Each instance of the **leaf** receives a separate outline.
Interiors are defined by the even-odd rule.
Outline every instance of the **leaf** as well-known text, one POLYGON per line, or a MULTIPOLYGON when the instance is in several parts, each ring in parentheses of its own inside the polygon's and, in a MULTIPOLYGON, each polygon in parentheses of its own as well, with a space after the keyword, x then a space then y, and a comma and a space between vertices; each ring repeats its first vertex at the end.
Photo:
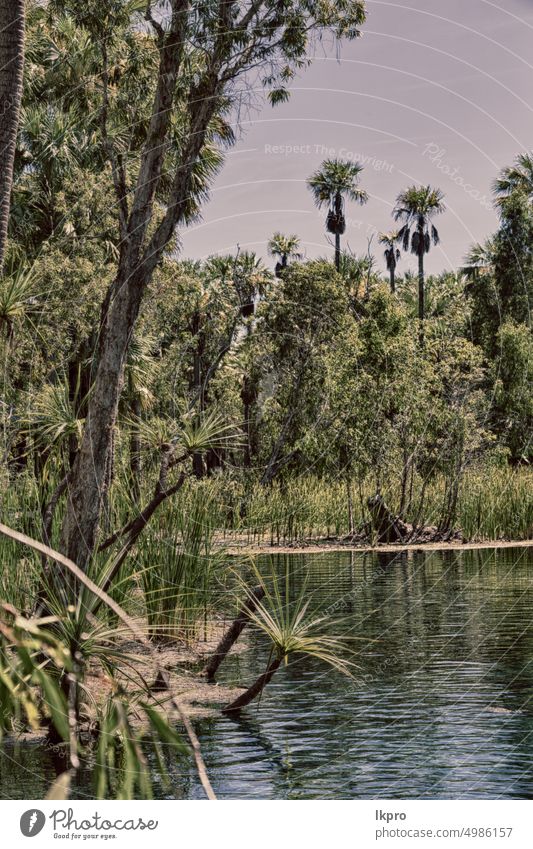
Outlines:
POLYGON ((268 98, 272 106, 276 106, 280 103, 283 103, 288 101, 290 97, 289 91, 285 88, 280 88, 269 91, 268 98))
POLYGON ((174 747, 183 754, 188 754, 188 749, 181 737, 178 733, 156 710, 145 703, 140 703, 147 716, 154 731, 159 739, 174 747))
POLYGON ((34 670, 33 678, 42 688, 46 704, 50 713, 51 718, 58 732, 66 742, 69 738, 68 710, 66 698, 57 685, 44 670, 38 668, 34 670))

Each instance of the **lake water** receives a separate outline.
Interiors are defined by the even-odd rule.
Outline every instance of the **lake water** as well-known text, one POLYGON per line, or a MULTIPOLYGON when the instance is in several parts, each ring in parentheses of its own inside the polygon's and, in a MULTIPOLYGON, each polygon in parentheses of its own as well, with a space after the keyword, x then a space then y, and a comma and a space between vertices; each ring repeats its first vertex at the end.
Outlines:
MULTIPOLYGON (((196 723, 203 753, 215 791, 221 799, 286 799, 421 798, 426 799, 533 798, 533 549, 401 554, 394 557, 345 552, 274 558, 281 573, 289 566, 291 593, 296 593, 305 573, 312 605, 319 609, 335 605, 346 635, 364 639, 353 643, 358 655, 354 681, 347 679, 317 662, 298 658, 278 671, 257 705, 253 704, 237 719, 216 718, 196 723)), ((4 798, 40 798, 53 777, 53 764, 38 747, 8 748, 0 759, 0 796, 4 798)), ((218 677, 225 682, 249 684, 264 668, 269 653, 259 638, 250 651, 229 658, 218 677)), ((176 796, 202 798, 202 791, 192 769, 176 777, 176 796)), ((90 776, 84 774, 75 793, 78 797, 91 796, 90 776)))

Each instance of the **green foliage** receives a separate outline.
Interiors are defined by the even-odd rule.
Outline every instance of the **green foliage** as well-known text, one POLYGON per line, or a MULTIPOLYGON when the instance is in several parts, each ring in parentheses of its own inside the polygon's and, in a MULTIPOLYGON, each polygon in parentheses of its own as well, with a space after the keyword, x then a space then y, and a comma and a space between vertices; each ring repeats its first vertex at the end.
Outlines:
POLYGON ((11 734, 28 727, 34 731, 39 730, 44 719, 49 718, 64 741, 69 739, 69 730, 67 721, 68 709, 64 694, 58 685, 56 674, 50 674, 50 669, 59 670, 67 676, 73 669, 70 653, 50 629, 53 620, 33 620, 22 617, 12 605, 2 604, 0 608, 0 741, 6 733, 11 734))
MULTIPOLYGON (((424 275, 424 257, 440 238, 433 221, 444 209, 442 192, 430 186, 413 185, 397 197, 394 217, 401 229, 380 235, 392 291, 376 270, 374 257, 339 253, 347 201, 365 204, 360 163, 328 159, 307 183, 316 206, 328 209, 326 227, 336 238, 336 266, 325 260, 304 262, 298 236, 275 232, 267 246, 277 261, 276 279, 254 252, 179 261, 174 221, 120 363, 124 381, 106 460, 100 551, 90 564, 90 575, 124 602, 154 640, 192 642, 207 631, 209 618, 223 609, 228 571, 220 540, 279 543, 366 533, 368 497, 378 492, 410 523, 461 529, 471 540, 532 537, 531 464, 533 352, 530 311, 533 295, 531 155, 523 154, 497 178, 495 190, 500 223, 496 234, 470 250, 461 274, 424 275), (401 247, 419 257, 419 273, 394 280, 401 247), (419 345, 417 317, 425 318, 424 345, 419 345), (138 538, 132 531, 145 515, 150 520, 138 538)), ((60 543, 60 525, 76 463, 106 331, 106 310, 116 294, 117 271, 124 248, 124 228, 117 211, 117 181, 131 202, 150 125, 162 45, 176 18, 151 16, 149 5, 132 0, 57 0, 29 4, 25 92, 17 150, 7 272, 0 282, 0 342, 3 365, 1 493, 3 516, 35 536, 60 543)), ((7 734, 48 723, 72 747, 70 684, 75 681, 79 724, 90 712, 99 729, 96 747, 82 747, 77 727, 71 757, 92 757, 98 797, 151 795, 151 757, 164 777, 167 747, 181 753, 182 743, 171 722, 150 698, 136 660, 124 649, 124 633, 95 592, 82 588, 73 609, 65 606, 65 575, 35 554, 21 553, 14 541, 1 539, 0 594, 17 607, 4 606, 0 618, 0 732, 7 734), (111 686, 109 699, 95 705, 85 685, 88 670, 96 666, 111 686), (51 617, 36 621, 19 615, 45 594, 51 617)), ((366 15, 363 2, 259 3, 247 26, 239 26, 240 4, 230 4, 223 32, 209 3, 183 11, 183 50, 151 209, 142 238, 150 239, 170 209, 179 206, 178 225, 196 219, 233 136, 230 119, 241 63, 255 70, 273 105, 286 100, 293 75, 307 62, 314 36, 357 37, 366 15), (194 104, 215 104, 199 151, 189 163, 187 143, 196 136, 194 104), (211 83, 209 57, 216 53, 225 75, 215 99, 203 96, 211 83), (186 196, 176 205, 175 186, 186 158, 192 174, 186 196)), ((298 652, 314 656, 345 672, 334 638, 323 637, 323 619, 310 616, 304 592, 292 607, 276 575, 257 576, 267 592, 252 621, 269 639, 277 660, 298 652)))
MULTIPOLYGON (((27 730, 42 734, 51 725, 69 753, 65 768, 71 778, 80 765, 80 759, 93 766, 96 798, 152 798, 153 775, 168 785, 169 777, 166 766, 169 754, 184 756, 188 751, 165 709, 152 701, 141 672, 135 665, 135 657, 122 648, 123 634, 120 629, 113 630, 91 613, 95 604, 88 604, 89 596, 82 592, 77 609, 67 611, 56 594, 54 582, 49 582, 47 595, 50 606, 61 611, 61 615, 36 619, 24 618, 11 604, 0 605, 0 742, 5 735, 15 736, 27 730), (85 687, 86 670, 90 662, 93 674, 98 663, 111 686, 110 695, 90 704, 95 694, 85 687), (80 730, 92 706, 92 727, 97 729, 96 740, 86 734, 82 739, 80 730), (157 767, 150 766, 148 755, 150 751, 154 754, 157 767), (130 682, 126 690, 119 678, 130 682), (131 687, 134 680, 138 689, 131 687)), ((68 794, 70 780, 53 789, 65 798, 68 794)))
POLYGON ((469 280, 468 291, 472 305, 472 328, 474 341, 481 345, 492 360, 497 356, 497 335, 501 326, 508 320, 531 325, 531 305, 533 294, 533 261, 531 253, 531 246, 533 239, 533 210, 529 196, 520 186, 502 195, 499 201, 500 226, 496 234, 482 246, 474 245, 466 261, 469 280))
POLYGON ((514 462, 530 462, 533 457, 533 339, 530 329, 524 325, 517 325, 511 322, 505 322, 499 330, 496 343, 498 352, 498 356, 491 369, 491 374, 494 391, 492 414, 496 431, 509 450, 511 458, 514 462))
POLYGON ((168 761, 187 754, 187 750, 180 736, 159 710, 141 701, 136 704, 117 688, 117 692, 111 696, 99 713, 99 733, 96 751, 92 757, 95 797, 99 799, 113 798, 118 799, 153 799, 153 779, 157 775, 157 783, 168 789, 170 785, 168 761), (132 720, 133 709, 144 715, 145 727, 139 728, 132 720), (150 755, 155 758, 156 770, 148 764, 150 755))
POLYGON ((503 168, 499 176, 494 182, 493 189, 497 199, 497 204, 503 208, 505 207, 505 201, 513 194, 517 192, 521 192, 529 196, 530 200, 533 198, 533 153, 520 153, 512 166, 507 166, 503 168))
POLYGON ((35 278, 34 267, 27 268, 21 262, 12 274, 4 275, 0 282, 0 326, 9 340, 13 337, 17 324, 30 321, 39 310, 39 294, 35 278))
POLYGON ((494 251, 494 270, 499 302, 499 313, 492 319, 501 321, 506 317, 518 322, 530 322, 530 307, 533 295, 533 259, 531 249, 533 238, 533 210, 528 196, 521 192, 514 192, 501 204, 501 226, 495 238, 494 251))
POLYGON ((48 384, 43 387, 40 392, 28 399, 27 426, 38 450, 49 450, 55 446, 65 444, 71 437, 78 443, 80 441, 84 422, 77 417, 73 404, 69 396, 69 386, 63 381, 56 384, 48 384))
MULTIPOLYGON (((301 655, 321 661, 342 674, 350 675, 353 665, 342 656, 346 649, 346 642, 336 635, 323 633, 326 621, 331 628, 336 626, 328 616, 308 612, 311 601, 307 584, 304 579, 296 598, 291 598, 290 589, 290 567, 286 565, 284 575, 280 576, 274 567, 264 574, 254 566, 254 576, 256 583, 264 589, 265 593, 261 601, 255 601, 255 611, 249 615, 252 625, 267 637, 273 653, 276 657, 287 661, 289 657, 301 655)), ((247 590, 250 600, 254 599, 253 593, 247 590)))

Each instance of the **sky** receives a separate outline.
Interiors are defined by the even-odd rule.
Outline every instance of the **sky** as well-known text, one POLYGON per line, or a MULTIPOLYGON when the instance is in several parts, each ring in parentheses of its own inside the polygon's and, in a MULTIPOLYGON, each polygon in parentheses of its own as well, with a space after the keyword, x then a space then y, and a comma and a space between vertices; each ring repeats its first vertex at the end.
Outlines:
MULTIPOLYGON (((234 253, 238 245, 267 259, 266 243, 274 231, 298 234, 306 259, 334 254, 324 229, 325 212, 315 208, 305 180, 327 158, 338 157, 362 162, 361 186, 370 194, 366 206, 347 204, 345 245, 358 256, 372 251, 382 266, 382 249, 377 243, 377 233, 395 228, 391 214, 398 191, 415 183, 439 186, 445 194, 446 211, 437 223, 442 243, 428 256, 427 269, 434 273, 458 267, 472 242, 482 241, 498 226, 489 188, 501 168, 514 160, 518 153, 533 149, 533 0, 407 0, 367 0, 367 19, 360 39, 336 48, 315 50, 313 64, 292 83, 290 102, 274 108, 267 104, 239 121, 237 142, 213 187, 201 220, 182 234, 184 257, 204 258, 211 254, 234 253)), ((403 256, 400 270, 415 269, 415 257, 403 256)))

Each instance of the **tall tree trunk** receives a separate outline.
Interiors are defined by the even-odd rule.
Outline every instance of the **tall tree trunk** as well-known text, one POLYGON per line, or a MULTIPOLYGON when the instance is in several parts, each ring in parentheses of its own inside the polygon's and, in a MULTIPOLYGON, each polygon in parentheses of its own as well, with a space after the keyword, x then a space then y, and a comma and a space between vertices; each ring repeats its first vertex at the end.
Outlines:
POLYGON ((13 179, 13 168, 23 86, 25 18, 25 0, 1 0, 0 5, 0 276, 3 270, 8 227, 11 194, 13 179))
MULTIPOLYGON (((245 468, 250 468, 257 454, 257 406, 260 388, 257 370, 252 358, 243 376, 241 392, 241 399, 243 406, 243 425, 244 437, 243 464, 245 468)), ((246 324, 246 345, 249 347, 253 331, 251 319, 246 324)), ((283 254, 282 261, 283 268, 286 268, 287 257, 283 254)))
MULTIPOLYGON (((140 305, 142 288, 141 281, 135 286, 128 285, 125 269, 118 279, 105 317, 97 371, 89 406, 82 441, 72 469, 66 511, 62 531, 62 551, 81 568, 85 568, 95 547, 97 531, 103 505, 107 496, 109 460, 113 434, 124 377, 124 368, 130 337, 137 318, 140 305)), ((138 276, 132 273, 130 280, 138 276)))
POLYGON ((133 499, 137 505, 140 501, 141 459, 141 443, 139 426, 141 421, 141 404, 138 396, 134 396, 131 403, 131 407, 132 419, 130 437, 130 466, 132 490, 133 499))
POLYGON ((306 353, 302 351, 300 367, 293 385, 291 395, 291 405, 282 425, 280 432, 272 450, 264 472, 260 480, 261 485, 270 485, 281 468, 284 464, 282 454, 285 446, 290 439, 293 421, 298 411, 298 407, 302 386, 304 381, 307 362, 306 357, 306 353))
POLYGON ((348 511, 348 533, 351 537, 355 532, 354 521, 353 499, 352 488, 351 478, 348 475, 346 478, 347 501, 348 511))
POLYGON ((340 271, 341 252, 340 239, 340 235, 337 231, 335 234, 335 266, 337 271, 340 271))
MULTIPOLYGON (((201 314, 199 310, 194 315, 192 324, 193 328, 193 334, 196 342, 193 354, 193 396, 197 399, 199 412, 203 412, 205 408, 205 391, 203 383, 203 371, 202 367, 206 344, 205 331, 201 314)), ((202 454, 197 452, 193 456, 193 470, 196 478, 201 479, 205 473, 205 469, 202 454)))
POLYGON ((144 294, 178 224, 185 216, 192 187, 194 166, 205 143, 208 125, 219 104, 220 82, 216 75, 207 75, 191 94, 188 133, 185 139, 180 166, 176 169, 171 190, 172 200, 155 231, 149 234, 157 188, 164 163, 167 137, 172 117, 176 83, 183 51, 183 25, 186 15, 181 12, 173 17, 172 26, 163 37, 157 83, 151 118, 132 201, 128 209, 125 188, 119 185, 117 192, 121 215, 122 246, 116 277, 108 292, 103 310, 97 368, 80 448, 70 476, 67 504, 62 527, 61 551, 85 571, 95 548, 101 514, 107 497, 107 469, 124 377, 124 368, 129 344, 138 316, 144 294))
POLYGON ((256 427, 257 405, 259 393, 259 388, 256 373, 249 373, 244 375, 241 393, 241 398, 243 405, 243 415, 244 419, 243 424, 244 439, 243 464, 245 468, 251 468, 256 457, 257 453, 257 436, 256 427))
POLYGON ((420 224, 418 227, 419 242, 418 255, 418 306, 419 328, 419 340, 421 346, 424 342, 425 296, 424 261, 424 228, 420 224))
POLYGON ((464 462, 464 434, 462 431, 457 437, 455 444, 455 460, 450 475, 450 479, 442 515, 439 525, 440 532, 451 532, 454 523, 456 518, 460 485, 462 477, 464 462))
POLYGON ((405 510, 406 505, 407 487, 409 472, 411 461, 406 435, 404 433, 403 438, 403 446, 402 448, 403 458, 401 480, 401 492, 399 510, 399 515, 402 516, 405 510))
POLYGON ((252 389, 249 376, 245 374, 243 380, 243 385, 241 391, 241 399, 243 403, 243 427, 244 435, 243 464, 244 468, 250 468, 252 464, 251 437, 251 407, 253 398, 252 389))
MULTIPOLYGON (((92 334, 80 342, 75 337, 75 330, 70 331, 73 340, 73 344, 77 344, 77 348, 72 355, 68 365, 68 383, 69 399, 77 419, 85 418, 87 409, 87 401, 91 383, 91 365, 90 361, 93 353, 95 341, 92 334)), ((69 440, 69 469, 74 464, 78 448, 78 439, 76 435, 72 434, 69 440)))
POLYGON ((395 270, 396 264, 394 260, 393 260, 391 265, 390 268, 390 288, 391 294, 395 294, 396 289, 395 284, 395 270))

